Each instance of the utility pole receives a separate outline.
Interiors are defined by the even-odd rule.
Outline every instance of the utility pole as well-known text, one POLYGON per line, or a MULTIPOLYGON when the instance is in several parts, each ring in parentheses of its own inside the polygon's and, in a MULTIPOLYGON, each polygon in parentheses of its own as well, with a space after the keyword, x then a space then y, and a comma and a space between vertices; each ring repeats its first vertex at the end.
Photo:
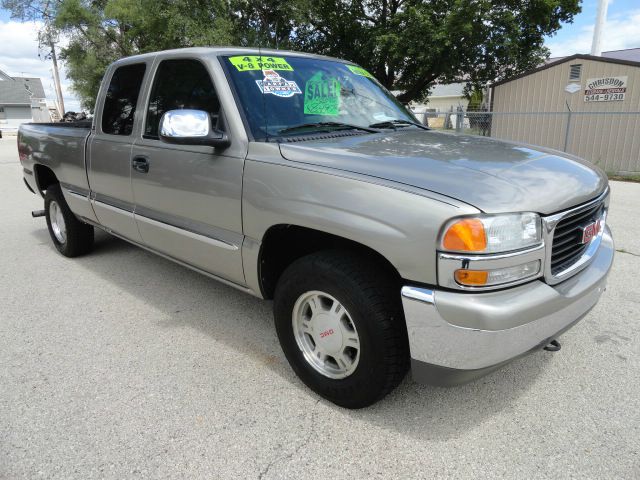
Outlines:
POLYGON ((599 0, 596 21, 595 25, 591 51, 591 55, 597 56, 601 56, 602 50, 601 45, 601 41, 602 31, 604 27, 606 20, 609 0, 599 0))
POLYGON ((53 72, 54 82, 58 104, 60 118, 64 117, 65 112, 65 108, 59 76, 56 51, 55 50, 55 45, 50 35, 48 37, 49 43, 51 50, 51 55, 53 66, 53 72))
POLYGON ((59 114, 61 120, 64 117, 65 109, 58 69, 57 56, 55 48, 54 36, 52 33, 52 20, 49 13, 50 0, 46 0, 46 3, 43 9, 43 17, 45 22, 46 34, 45 42, 50 48, 50 54, 53 65, 53 72, 54 84, 56 92, 59 114))

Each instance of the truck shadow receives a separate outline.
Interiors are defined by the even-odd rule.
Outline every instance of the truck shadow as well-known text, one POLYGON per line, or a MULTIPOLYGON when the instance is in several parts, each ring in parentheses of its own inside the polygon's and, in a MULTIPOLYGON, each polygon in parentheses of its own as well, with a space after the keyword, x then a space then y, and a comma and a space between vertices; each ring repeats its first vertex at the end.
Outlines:
MULTIPOLYGON (((166 329, 189 327, 200 331, 240 353, 250 362, 254 362, 269 369, 291 384, 299 393, 314 399, 319 398, 299 381, 288 365, 281 351, 273 325, 271 303, 250 296, 100 231, 96 231, 96 245, 93 253, 75 260, 82 266, 106 281, 135 296, 158 312, 158 320, 150 319, 151 324, 166 329)), ((323 400, 318 407, 348 421, 364 422, 421 439, 442 440, 456 437, 462 433, 481 424, 505 409, 510 409, 531 387, 552 356, 539 351, 518 360, 495 372, 470 384, 448 388, 441 388, 417 384, 407 377, 398 388, 382 401, 369 408, 355 411, 346 410, 323 400)), ((39 229, 32 232, 39 241, 49 242, 47 229, 39 229)))

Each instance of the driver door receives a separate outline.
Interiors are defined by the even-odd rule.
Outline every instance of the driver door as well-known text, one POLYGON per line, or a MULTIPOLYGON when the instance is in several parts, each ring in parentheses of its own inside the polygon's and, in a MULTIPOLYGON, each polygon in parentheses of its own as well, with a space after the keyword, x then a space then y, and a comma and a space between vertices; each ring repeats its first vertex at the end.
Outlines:
POLYGON ((242 239, 241 204, 243 158, 230 156, 209 146, 194 146, 170 144, 161 141, 158 134, 160 120, 165 111, 181 109, 203 110, 210 114, 213 126, 224 130, 218 97, 207 68, 200 60, 185 58, 164 59, 157 65, 149 99, 144 114, 143 135, 134 143, 132 151, 132 184, 135 203, 135 218, 144 244, 151 248, 172 258, 238 284, 244 284, 241 254, 242 239))

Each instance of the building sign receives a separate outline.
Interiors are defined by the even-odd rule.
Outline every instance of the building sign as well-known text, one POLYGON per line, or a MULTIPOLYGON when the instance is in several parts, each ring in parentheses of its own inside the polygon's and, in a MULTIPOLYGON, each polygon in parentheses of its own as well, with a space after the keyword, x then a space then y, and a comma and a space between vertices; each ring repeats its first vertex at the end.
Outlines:
POLYGON ((617 77, 612 77, 592 78, 587 80, 586 84, 584 102, 597 102, 620 101, 624 100, 627 87, 627 76, 621 76, 617 77))

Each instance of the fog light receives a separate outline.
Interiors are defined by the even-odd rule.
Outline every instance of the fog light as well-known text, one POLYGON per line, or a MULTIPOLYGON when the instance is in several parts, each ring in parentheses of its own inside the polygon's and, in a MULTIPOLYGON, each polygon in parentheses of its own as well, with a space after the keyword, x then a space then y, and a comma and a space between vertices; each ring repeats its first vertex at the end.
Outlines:
POLYGON ((540 260, 535 260, 521 265, 493 270, 474 270, 460 269, 455 271, 455 281, 461 285, 477 287, 482 286, 492 286, 510 283, 537 275, 540 271, 541 264, 540 260))

